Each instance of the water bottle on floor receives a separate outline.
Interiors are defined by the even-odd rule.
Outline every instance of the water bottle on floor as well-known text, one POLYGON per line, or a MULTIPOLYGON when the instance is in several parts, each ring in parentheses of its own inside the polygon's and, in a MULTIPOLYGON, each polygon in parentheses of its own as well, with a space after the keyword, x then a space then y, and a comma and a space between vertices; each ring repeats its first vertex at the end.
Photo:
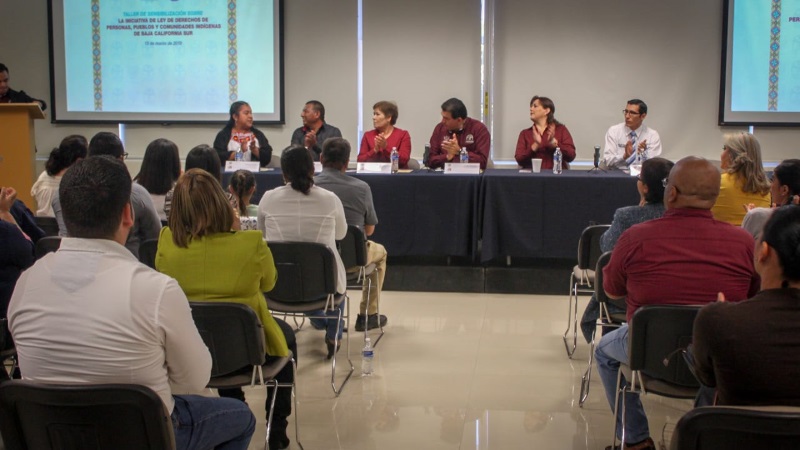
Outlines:
POLYGON ((371 340, 368 336, 365 340, 365 345, 362 351, 362 376, 369 376, 373 374, 373 365, 374 351, 372 347, 371 340))

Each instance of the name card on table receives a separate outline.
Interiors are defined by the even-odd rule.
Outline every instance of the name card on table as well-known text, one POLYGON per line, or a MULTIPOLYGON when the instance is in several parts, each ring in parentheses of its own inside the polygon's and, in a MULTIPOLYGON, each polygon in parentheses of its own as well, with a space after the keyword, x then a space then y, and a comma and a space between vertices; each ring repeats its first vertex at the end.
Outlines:
POLYGON ((260 163, 257 161, 226 161, 224 172, 233 172, 239 170, 245 170, 253 172, 259 172, 260 168, 260 163))
POLYGON ((480 163, 445 163, 444 170, 444 174, 471 174, 480 175, 480 163))
POLYGON ((377 163, 371 162, 365 163, 357 163, 357 173, 380 173, 391 174, 391 163, 377 163))

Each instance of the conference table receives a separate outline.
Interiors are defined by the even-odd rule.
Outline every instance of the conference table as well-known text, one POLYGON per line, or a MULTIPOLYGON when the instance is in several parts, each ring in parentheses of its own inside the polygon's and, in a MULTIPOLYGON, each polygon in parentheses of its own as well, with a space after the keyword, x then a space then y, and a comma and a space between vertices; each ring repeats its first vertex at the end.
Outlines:
MULTIPOLYGON (((616 208, 639 203, 635 178, 619 171, 594 171, 566 170, 558 176, 550 172, 526 173, 508 169, 489 169, 480 175, 448 174, 423 169, 408 173, 386 174, 348 174, 369 183, 379 223, 371 239, 384 245, 390 256, 444 256, 465 257, 475 262, 485 263, 495 259, 511 257, 575 259, 577 250, 577 242, 583 228, 592 223, 610 223, 616 208)), ((251 202, 258 203, 265 192, 283 184, 282 174, 278 169, 256 173, 256 192, 251 202)), ((225 173, 223 183, 227 186, 231 173, 225 173)))

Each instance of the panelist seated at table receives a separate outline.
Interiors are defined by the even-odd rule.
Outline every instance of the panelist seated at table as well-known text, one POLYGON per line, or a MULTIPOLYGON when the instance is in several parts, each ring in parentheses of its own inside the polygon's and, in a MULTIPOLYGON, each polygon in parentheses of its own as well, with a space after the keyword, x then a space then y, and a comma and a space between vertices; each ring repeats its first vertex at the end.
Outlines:
POLYGON ((45 100, 36 99, 31 97, 23 91, 15 91, 9 87, 10 76, 10 72, 6 64, 0 63, 0 103, 38 103, 42 110, 46 110, 47 106, 45 100))
POLYGON ((530 101, 530 118, 533 123, 532 127, 524 129, 520 132, 516 148, 515 159, 522 168, 531 169, 533 158, 542 160, 541 170, 553 169, 553 158, 556 148, 560 148, 564 162, 572 162, 576 156, 575 146, 571 135, 566 127, 554 118, 555 106, 551 98, 535 96, 530 101))
POLYGON ((259 161, 261 167, 265 167, 271 162, 272 148, 263 132, 254 127, 252 110, 249 104, 243 101, 235 101, 230 108, 230 119, 215 138, 213 145, 219 156, 222 166, 227 161, 234 161, 238 150, 243 153, 243 161, 259 161))
POLYGON ((450 98, 441 105, 441 112, 442 120, 434 129, 430 139, 430 145, 431 149, 428 164, 430 168, 442 168, 446 162, 455 163, 460 162, 459 154, 462 147, 466 148, 470 163, 479 163, 481 168, 485 169, 489 159, 490 141, 490 133, 484 124, 467 116, 467 109, 463 102, 456 98, 450 98))
POLYGON ((407 170, 411 152, 410 134, 405 130, 395 127, 398 116, 398 107, 394 102, 380 101, 373 106, 373 114, 372 118, 374 129, 367 132, 363 136, 357 158, 357 162, 373 162, 386 163, 391 162, 390 156, 393 149, 397 149, 399 156, 399 167, 407 170))
POLYGON ((291 141, 291 145, 298 145, 303 146, 310 151, 314 161, 319 161, 322 145, 326 139, 333 137, 342 137, 341 131, 336 127, 325 122, 325 107, 321 102, 314 100, 309 100, 305 105, 301 113, 303 126, 295 130, 292 135, 291 141))
POLYGON ((648 108, 645 102, 639 99, 630 99, 623 111, 624 122, 611 126, 606 133, 602 165, 607 168, 627 168, 635 159, 634 151, 640 153, 643 157, 648 158, 659 156, 662 151, 660 137, 657 131, 644 125, 643 122, 647 115, 648 108))

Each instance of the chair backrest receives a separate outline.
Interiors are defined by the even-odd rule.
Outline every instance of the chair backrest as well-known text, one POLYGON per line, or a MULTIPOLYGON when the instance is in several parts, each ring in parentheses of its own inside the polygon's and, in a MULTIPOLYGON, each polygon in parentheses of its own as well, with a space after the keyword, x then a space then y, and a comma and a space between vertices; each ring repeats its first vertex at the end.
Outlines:
POLYGON ((348 225, 347 234, 342 240, 338 242, 341 257, 345 268, 360 267, 365 266, 367 263, 366 238, 363 231, 356 226, 352 225, 348 225))
POLYGON ((696 408, 690 411, 679 420, 673 434, 670 446, 670 450, 702 450, 759 449, 766 448, 784 450, 797 449, 800 442, 800 408, 787 407, 761 408, 747 408, 713 406, 696 408))
POLYGON ((699 383, 693 375, 681 355, 681 350, 691 344, 694 320, 701 306, 669 305, 647 305, 637 309, 629 324, 629 365, 632 370, 639 370, 651 377, 676 385, 688 387, 699 387, 699 383))
POLYGON ((604 225, 590 225, 583 230, 578 244, 578 267, 583 270, 594 269, 602 252, 600 248, 600 236, 611 226, 606 224, 604 225))
POLYGON ((284 303, 302 303, 322 299, 336 292, 337 267, 333 254, 329 248, 323 244, 307 242, 270 242, 268 245, 272 253, 278 274, 278 279, 275 287, 266 296, 284 303))
POLYGON ((61 241, 61 237, 57 236, 47 236, 38 240, 35 245, 35 257, 37 260, 44 256, 48 253, 57 251, 59 249, 61 241))
POLYGON ((58 236, 59 230, 57 220, 53 217, 40 216, 36 216, 34 219, 38 227, 43 230, 46 236, 58 236))
POLYGON ((418 160, 412 157, 413 158, 410 158, 407 164, 408 169, 411 170, 417 170, 421 169, 421 166, 418 160))
POLYGON ((13 379, 0 385, 0 429, 7 450, 102 450, 106 449, 127 450, 169 450, 175 448, 174 432, 171 419, 160 397, 147 387, 136 385, 118 384, 96 385, 47 385, 13 379))
POLYGON ((158 243, 158 239, 149 239, 140 243, 139 250, 139 261, 144 264, 151 268, 155 269, 155 262, 157 250, 158 243))
POLYGON ((256 314, 250 307, 241 304, 226 302, 190 302, 192 315, 197 328, 212 357, 212 377, 228 375, 247 367, 265 364, 265 339, 262 326, 256 314))
POLYGON ((603 268, 607 265, 610 260, 612 252, 611 251, 601 254, 597 260, 595 267, 595 298, 600 303, 608 303, 609 299, 603 287, 603 268))

